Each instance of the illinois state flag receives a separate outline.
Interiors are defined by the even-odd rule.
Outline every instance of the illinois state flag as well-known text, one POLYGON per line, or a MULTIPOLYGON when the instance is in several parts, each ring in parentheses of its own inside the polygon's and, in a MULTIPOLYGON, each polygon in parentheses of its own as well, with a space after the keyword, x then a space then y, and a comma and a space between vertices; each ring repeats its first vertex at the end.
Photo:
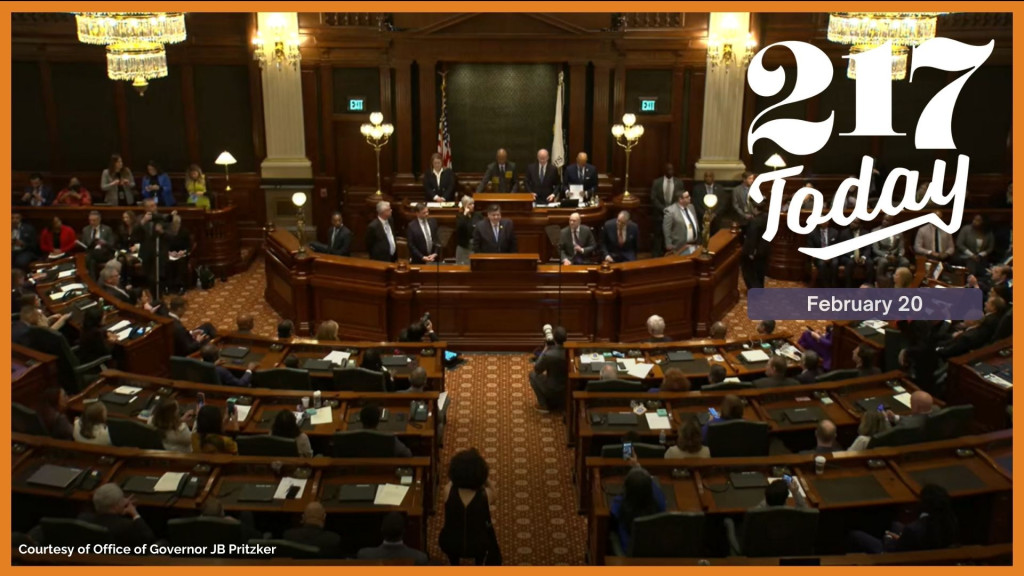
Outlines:
POLYGON ((551 149, 551 161, 556 167, 560 168, 565 165, 565 146, 563 124, 564 77, 564 73, 559 71, 558 82, 558 86, 556 99, 555 116, 553 127, 553 143, 551 149))

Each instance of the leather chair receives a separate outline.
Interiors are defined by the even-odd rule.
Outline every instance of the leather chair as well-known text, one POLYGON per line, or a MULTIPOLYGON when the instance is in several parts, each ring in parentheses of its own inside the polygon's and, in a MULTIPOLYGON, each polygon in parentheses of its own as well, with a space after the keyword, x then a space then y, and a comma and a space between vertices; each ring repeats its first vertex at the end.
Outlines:
POLYGON ((753 422, 742 420, 729 420, 709 423, 707 433, 707 443, 712 457, 718 458, 725 457, 742 457, 767 456, 769 448, 768 424, 763 422, 753 422))
POLYGON ((700 557, 703 553, 705 514, 698 512, 664 512, 634 519, 629 549, 623 550, 616 530, 611 533, 612 552, 617 556, 664 558, 700 557))
POLYGON ((869 443, 868 448, 892 447, 903 446, 921 442, 924 440, 924 432, 923 427, 895 426, 890 430, 881 433, 873 437, 869 443))
POLYGON ((262 370, 254 372, 252 376, 252 386, 255 388, 264 388, 290 390, 300 390, 307 391, 312 390, 311 378, 308 371, 299 369, 289 368, 273 368, 275 369, 262 370))
POLYGON ((49 436, 50 434, 36 411, 16 402, 12 402, 12 429, 16 432, 40 436, 49 436))
POLYGON ((295 439, 269 435, 254 435, 252 436, 238 436, 236 440, 239 455, 254 456, 298 457, 299 455, 295 439))
POLYGON ((947 407, 929 415, 925 421, 924 428, 924 441, 937 441, 957 438, 967 433, 973 414, 974 409, 973 405, 960 405, 947 407))
POLYGON ((205 384, 220 385, 220 381, 214 365, 197 359, 177 356, 172 356, 170 361, 171 375, 171 379, 205 384))
POLYGON ((349 368, 345 369, 337 369, 333 370, 332 390, 337 391, 374 392, 386 392, 386 386, 383 372, 374 371, 363 368, 349 368))
POLYGON ((334 458, 395 458, 395 437, 391 434, 374 430, 354 430, 335 433, 332 442, 332 452, 334 458))
POLYGON ((815 509, 804 509, 789 507, 771 507, 749 510, 744 516, 741 536, 737 538, 736 530, 731 518, 725 520, 726 531, 731 554, 752 557, 779 556, 806 556, 814 554, 819 517, 819 511, 815 509))
POLYGON ((107 424, 112 445, 122 447, 131 447, 150 450, 164 450, 162 433, 154 427, 131 418, 109 418, 107 424))
POLYGON ((70 546, 83 546, 91 544, 111 543, 111 539, 108 528, 80 520, 67 518, 41 518, 40 525, 45 543, 49 545, 70 546))

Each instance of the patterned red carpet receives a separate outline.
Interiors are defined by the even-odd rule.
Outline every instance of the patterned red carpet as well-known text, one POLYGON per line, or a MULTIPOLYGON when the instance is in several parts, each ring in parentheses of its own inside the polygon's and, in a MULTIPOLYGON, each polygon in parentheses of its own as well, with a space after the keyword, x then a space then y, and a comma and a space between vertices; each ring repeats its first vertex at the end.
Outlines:
MULTIPOLYGON (((447 482, 447 462, 456 451, 476 447, 490 464, 491 477, 497 496, 493 519, 506 564, 554 565, 583 563, 587 534, 585 517, 577 516, 571 477, 572 453, 565 445, 565 427, 559 415, 542 415, 534 411, 535 399, 528 383, 528 374, 532 367, 527 354, 468 354, 466 363, 447 374, 450 408, 439 470, 441 486, 447 482)), ((268 336, 276 335, 277 314, 264 302, 264 266, 261 258, 247 272, 235 276, 207 291, 192 290, 188 294, 189 308, 183 320, 189 327, 209 320, 219 329, 234 330, 236 317, 244 312, 255 316, 255 333, 268 336)), ((731 338, 755 335, 757 323, 747 319, 745 298, 725 318, 731 338)), ((445 559, 436 544, 443 521, 443 503, 440 512, 429 521, 429 555, 437 562, 445 559)), ((778 322, 777 331, 799 334, 807 322, 778 322)), ((770 281, 768 287, 795 287, 799 284, 770 281)))

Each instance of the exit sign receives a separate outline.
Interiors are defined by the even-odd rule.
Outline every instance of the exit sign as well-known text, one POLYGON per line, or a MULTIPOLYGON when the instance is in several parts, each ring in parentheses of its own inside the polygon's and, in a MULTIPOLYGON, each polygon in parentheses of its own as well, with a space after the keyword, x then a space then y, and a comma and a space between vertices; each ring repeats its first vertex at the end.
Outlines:
POLYGON ((349 98, 348 103, 348 112, 361 112, 365 110, 365 98, 360 97, 358 98, 349 98))
POLYGON ((642 113, 652 114, 657 112, 657 98, 653 97, 640 97, 639 99, 640 103, 639 110, 642 113))

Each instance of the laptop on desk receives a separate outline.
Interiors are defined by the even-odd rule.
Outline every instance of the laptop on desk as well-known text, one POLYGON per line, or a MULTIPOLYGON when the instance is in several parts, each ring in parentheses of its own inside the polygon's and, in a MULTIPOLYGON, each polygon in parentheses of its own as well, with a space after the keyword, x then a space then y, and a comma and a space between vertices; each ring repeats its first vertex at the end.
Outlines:
POLYGON ((357 485, 343 485, 339 488, 336 499, 340 502, 371 502, 375 500, 378 486, 375 484, 359 484, 357 485))
POLYGON ((246 484, 242 489, 238 499, 239 502, 272 502, 277 486, 274 484, 246 484))
POLYGON ((82 472, 82 469, 59 466, 50 464, 46 464, 41 467, 27 479, 28 483, 60 489, 65 489, 73 483, 79 476, 82 472))

